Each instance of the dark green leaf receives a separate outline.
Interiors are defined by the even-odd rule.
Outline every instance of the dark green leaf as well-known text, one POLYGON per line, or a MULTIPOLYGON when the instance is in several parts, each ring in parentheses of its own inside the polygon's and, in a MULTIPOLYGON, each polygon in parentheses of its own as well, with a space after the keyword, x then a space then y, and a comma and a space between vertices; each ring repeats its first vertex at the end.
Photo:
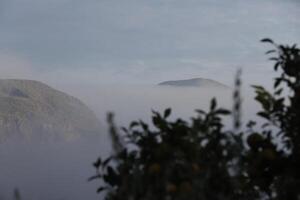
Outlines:
POLYGON ((260 112, 258 112, 257 115, 269 120, 270 118, 269 114, 266 113, 262 111, 260 112))
POLYGON ((268 54, 276 52, 276 50, 270 50, 265 53, 266 54, 268 54))
POLYGON ((101 187, 97 189, 97 193, 101 193, 103 191, 107 189, 106 187, 101 187))
POLYGON ((281 82, 283 80, 280 78, 276 78, 274 84, 274 88, 277 88, 281 82))
POLYGON ((99 168, 99 167, 101 164, 102 163, 101 158, 98 158, 96 162, 93 163, 93 165, 95 168, 99 168))
POLYGON ((210 108, 211 111, 214 111, 217 105, 216 97, 215 99, 214 97, 211 101, 210 108))
POLYGON ((229 115, 231 112, 229 110, 225 109, 219 109, 215 112, 216 114, 229 115))
POLYGON ((274 43, 271 39, 267 38, 265 38, 260 41, 262 42, 269 43, 274 44, 274 43))
POLYGON ((88 177, 88 181, 91 181, 97 179, 99 179, 103 176, 99 175, 94 175, 96 176, 93 176, 89 178, 88 177))
POLYGON ((164 118, 166 118, 170 116, 171 112, 171 108, 169 108, 165 110, 164 113, 164 118))
POLYGON ((138 122, 134 121, 130 123, 130 128, 132 128, 136 126, 138 126, 138 122))

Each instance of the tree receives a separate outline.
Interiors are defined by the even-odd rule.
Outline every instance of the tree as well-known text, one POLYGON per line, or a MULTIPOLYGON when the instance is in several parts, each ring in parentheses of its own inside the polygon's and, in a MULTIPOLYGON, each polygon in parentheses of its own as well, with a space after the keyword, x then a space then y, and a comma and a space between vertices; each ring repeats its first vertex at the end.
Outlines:
POLYGON ((248 137, 247 141, 250 147, 244 160, 247 166, 247 172, 251 184, 255 187, 269 199, 289 199, 294 200, 299 199, 300 195, 300 104, 300 49, 295 45, 290 46, 286 45, 278 45, 268 38, 261 41, 274 45, 275 49, 268 51, 267 54, 277 54, 269 60, 275 61, 274 68, 275 71, 280 71, 280 76, 275 79, 274 84, 274 94, 272 94, 260 86, 254 86, 256 90, 256 100, 262 105, 262 110, 257 114, 264 118, 267 122, 262 126, 262 130, 258 132, 254 132, 248 137), (287 90, 288 96, 283 95, 283 90, 287 90))
POLYGON ((248 122, 248 131, 239 131, 240 121, 239 117, 240 103, 239 87, 240 81, 238 76, 234 96, 234 108, 232 112, 226 109, 219 108, 215 99, 211 101, 209 112, 201 110, 196 111, 197 115, 189 121, 178 119, 174 121, 167 120, 171 113, 171 109, 166 109, 163 114, 154 111, 152 118, 152 127, 142 121, 133 121, 128 128, 122 128, 122 135, 113 123, 113 115, 109 115, 108 119, 113 146, 115 151, 113 155, 105 159, 99 158, 94 164, 97 173, 89 180, 100 179, 102 183, 97 192, 105 192, 106 200, 161 200, 202 199, 206 200, 231 199, 287 199, 294 200, 299 199, 300 187, 300 126, 300 51, 296 45, 290 46, 278 45, 268 38, 261 41, 274 45, 275 49, 267 52, 267 54, 276 53, 277 56, 269 58, 275 61, 274 69, 281 72, 280 76, 275 79, 273 95, 261 86, 254 86, 256 93, 256 100, 261 104, 262 110, 257 114, 266 120, 262 127, 255 131, 255 121, 248 122), (234 118, 235 130, 229 131, 224 128, 222 117, 231 114, 234 118), (286 98, 282 92, 287 89, 291 91, 286 98))

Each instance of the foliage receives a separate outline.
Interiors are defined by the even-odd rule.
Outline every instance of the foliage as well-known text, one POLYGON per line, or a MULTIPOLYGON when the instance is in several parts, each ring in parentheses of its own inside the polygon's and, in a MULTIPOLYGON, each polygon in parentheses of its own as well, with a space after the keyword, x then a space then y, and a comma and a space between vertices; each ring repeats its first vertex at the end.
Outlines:
POLYGON ((290 46, 286 45, 278 45, 268 38, 261 41, 274 45, 275 49, 268 51, 267 54, 277 54, 269 59, 275 61, 274 68, 275 71, 280 71, 280 76, 274 80, 274 94, 270 93, 260 86, 253 86, 256 90, 256 100, 262 105, 262 110, 257 114, 267 120, 263 126, 261 131, 252 133, 249 137, 247 141, 250 148, 245 159, 247 167, 246 171, 249 176, 249 180, 253 186, 258 188, 265 195, 267 199, 288 199, 295 200, 300 198, 300 132, 300 49, 295 45, 290 46), (288 96, 283 95, 283 90, 288 90, 288 96))
POLYGON ((274 69, 281 72, 280 77, 275 79, 273 95, 261 86, 254 86, 256 93, 255 99, 261 104, 262 108, 258 115, 265 119, 265 123, 259 128, 255 128, 256 121, 249 121, 247 131, 240 131, 240 95, 239 90, 240 82, 239 75, 236 80, 236 89, 234 93, 234 107, 232 112, 223 108, 219 108, 215 99, 211 101, 209 112, 201 110, 196 110, 197 115, 189 121, 178 119, 174 121, 168 120, 172 109, 166 109, 163 114, 153 111, 151 127, 143 121, 133 121, 128 128, 122 128, 122 135, 118 132, 113 122, 113 115, 109 115, 108 120, 111 127, 110 131, 115 153, 106 159, 99 158, 94 164, 96 175, 89 180, 100 179, 102 184, 97 192, 105 192, 105 199, 110 200, 162 200, 201 199, 205 200, 248 199, 287 199, 294 200, 299 199, 300 191, 300 132, 300 51, 295 45, 291 46, 278 45, 268 38, 261 41, 274 45, 275 49, 266 53, 278 55, 269 59, 275 61, 274 69), (230 131, 225 129, 222 121, 223 117, 231 114, 234 119, 234 130, 230 131), (283 95, 283 91, 288 89, 289 94, 287 97, 283 95))

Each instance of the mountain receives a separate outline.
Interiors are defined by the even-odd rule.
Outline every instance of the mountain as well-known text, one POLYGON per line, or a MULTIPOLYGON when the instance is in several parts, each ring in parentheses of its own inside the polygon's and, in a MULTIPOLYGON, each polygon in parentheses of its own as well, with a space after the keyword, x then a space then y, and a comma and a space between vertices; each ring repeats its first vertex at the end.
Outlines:
POLYGON ((51 137, 56 138, 66 138, 68 139, 88 134, 97 134, 100 129, 98 120, 92 111, 78 99, 62 92, 54 89, 41 82, 29 80, 3 79, 0 79, 0 139, 3 139, 13 135, 20 136, 26 138, 47 138, 51 137))
POLYGON ((229 89, 229 87, 223 84, 213 80, 201 78, 192 78, 194 79, 177 80, 167 81, 159 83, 159 85, 163 86, 167 86, 184 87, 198 87, 211 88, 228 89, 229 89))

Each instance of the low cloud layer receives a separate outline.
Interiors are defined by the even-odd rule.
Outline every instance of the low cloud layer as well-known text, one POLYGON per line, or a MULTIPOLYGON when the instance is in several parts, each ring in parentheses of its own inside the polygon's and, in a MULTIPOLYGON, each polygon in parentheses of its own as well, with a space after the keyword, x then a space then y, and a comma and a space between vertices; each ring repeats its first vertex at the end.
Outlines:
MULTIPOLYGON (((207 110, 211 98, 216 97, 221 107, 232 108, 232 91, 227 91, 215 89, 201 88, 177 88, 157 86, 141 86, 103 85, 99 87, 74 87, 66 86, 62 89, 84 101, 96 114, 100 119, 103 130, 97 138, 89 138, 83 137, 79 140, 42 142, 34 140, 30 141, 19 141, 15 138, 0 144, 0 160, 1 164, 0 169, 1 173, 0 178, 0 199, 12 199, 13 188, 18 188, 21 193, 22 198, 35 200, 42 199, 48 200, 57 199, 97 199, 96 189, 100 182, 87 182, 87 178, 94 174, 94 169, 91 164, 96 160, 98 156, 106 156, 111 152, 110 147, 110 142, 105 119, 107 111, 113 111, 116 115, 116 122, 118 126, 127 126, 130 121, 140 119, 150 122, 151 110, 163 111, 166 108, 171 107, 173 111, 170 121, 180 117, 187 120, 196 115, 194 109, 202 109, 207 110)), ((244 92, 243 105, 243 121, 253 116, 259 106, 249 99, 244 92)), ((229 117, 224 122, 229 130, 232 126, 232 119, 229 117)))

